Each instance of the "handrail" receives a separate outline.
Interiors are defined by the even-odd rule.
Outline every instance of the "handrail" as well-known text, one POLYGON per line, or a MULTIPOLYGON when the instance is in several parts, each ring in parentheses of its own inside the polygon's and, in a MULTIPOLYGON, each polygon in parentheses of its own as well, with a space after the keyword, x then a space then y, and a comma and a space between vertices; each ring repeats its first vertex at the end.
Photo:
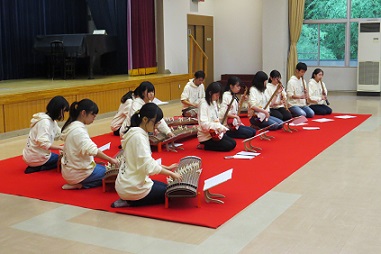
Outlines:
POLYGON ((189 34, 190 41, 189 46, 189 50, 188 69, 190 77, 192 77, 195 71, 199 70, 203 70, 207 76, 207 67, 208 57, 204 51, 192 35, 193 34, 189 34), (196 67, 196 61, 199 57, 198 65, 196 67))

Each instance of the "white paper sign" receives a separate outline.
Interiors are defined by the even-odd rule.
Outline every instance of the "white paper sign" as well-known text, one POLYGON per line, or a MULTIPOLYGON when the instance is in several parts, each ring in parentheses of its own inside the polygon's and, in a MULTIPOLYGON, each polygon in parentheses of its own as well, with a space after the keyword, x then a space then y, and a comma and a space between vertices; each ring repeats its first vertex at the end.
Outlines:
POLYGON ((111 142, 108 143, 99 148, 99 150, 103 151, 102 152, 106 150, 109 150, 110 148, 111 142))
POLYGON ((233 168, 232 168, 228 170, 215 176, 205 180, 204 182, 204 186, 203 191, 205 191, 226 181, 232 178, 232 176, 233 168))

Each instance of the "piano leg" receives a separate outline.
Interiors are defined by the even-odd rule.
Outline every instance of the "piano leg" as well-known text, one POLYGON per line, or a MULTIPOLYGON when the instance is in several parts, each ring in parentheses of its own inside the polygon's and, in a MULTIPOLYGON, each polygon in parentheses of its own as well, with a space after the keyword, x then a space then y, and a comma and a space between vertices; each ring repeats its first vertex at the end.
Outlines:
POLYGON ((93 69, 96 58, 96 56, 90 56, 89 59, 89 68, 88 72, 89 76, 88 79, 94 79, 94 76, 93 69))

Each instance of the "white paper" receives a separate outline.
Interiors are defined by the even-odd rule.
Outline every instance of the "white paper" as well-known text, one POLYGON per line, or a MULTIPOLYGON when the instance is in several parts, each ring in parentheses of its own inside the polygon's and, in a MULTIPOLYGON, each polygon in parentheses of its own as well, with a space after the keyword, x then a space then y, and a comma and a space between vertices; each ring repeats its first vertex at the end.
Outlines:
POLYGON ((111 142, 110 142, 106 144, 101 147, 99 147, 99 151, 100 149, 103 153, 103 151, 111 149, 110 148, 111 142))
POLYGON ((232 176, 233 168, 232 168, 228 170, 215 176, 205 180, 204 182, 204 186, 203 191, 205 191, 226 181, 232 178, 232 176))
POLYGON ((174 147, 174 148, 183 146, 183 144, 181 143, 173 143, 175 144, 170 143, 170 144, 167 145, 171 148, 174 147))
POLYGON ((245 151, 241 151, 236 154, 237 155, 252 156, 256 156, 260 155, 260 153, 245 151))
POLYGON ((327 122, 334 121, 333 119, 323 118, 319 119, 315 119, 311 121, 313 121, 323 123, 323 122, 327 122))
POLYGON ((234 155, 232 156, 226 156, 223 158, 228 159, 239 159, 250 160, 254 158, 255 156, 239 155, 234 155))
POLYGON ((300 117, 293 118, 288 121, 291 121, 290 125, 294 125, 295 126, 305 124, 309 121, 308 120, 305 116, 298 116, 300 117))
POLYGON ((168 104, 168 102, 164 102, 155 97, 153 101, 152 102, 158 105, 159 107, 159 105, 163 105, 168 104))
POLYGON ((303 127, 304 130, 320 130, 320 127, 303 127))
POLYGON ((302 123, 296 123, 292 122, 288 125, 293 126, 301 126, 309 124, 304 122, 302 123))
POLYGON ((341 115, 339 116, 334 116, 335 118, 346 119, 355 118, 358 116, 348 115, 341 115))

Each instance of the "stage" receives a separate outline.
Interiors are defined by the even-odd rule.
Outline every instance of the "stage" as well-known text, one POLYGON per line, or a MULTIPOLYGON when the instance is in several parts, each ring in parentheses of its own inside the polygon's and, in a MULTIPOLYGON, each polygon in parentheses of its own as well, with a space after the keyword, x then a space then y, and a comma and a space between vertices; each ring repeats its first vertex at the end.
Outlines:
POLYGON ((127 92, 134 89, 143 81, 149 81, 154 84, 156 92, 156 97, 163 101, 167 101, 179 99, 183 89, 189 78, 189 74, 152 74, 143 76, 114 75, 108 76, 97 76, 93 79, 81 78, 64 80, 60 79, 34 79, 6 80, 0 81, 0 134, 29 128, 30 119, 33 114, 37 112, 44 112, 47 104, 51 98, 57 95, 63 95, 70 103, 80 100, 84 98, 88 98, 96 102, 100 110, 98 114, 102 114, 115 111, 119 108, 120 98, 127 92))

